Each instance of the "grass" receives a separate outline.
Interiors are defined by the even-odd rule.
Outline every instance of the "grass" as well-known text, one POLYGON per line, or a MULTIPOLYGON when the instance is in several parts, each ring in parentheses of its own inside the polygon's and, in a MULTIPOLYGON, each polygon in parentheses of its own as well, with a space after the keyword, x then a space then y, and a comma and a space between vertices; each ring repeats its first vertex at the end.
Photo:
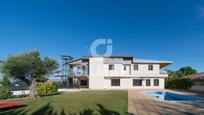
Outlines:
POLYGON ((121 91, 123 90, 117 91, 109 90, 107 91, 85 91, 74 93, 63 94, 50 96, 41 97, 40 99, 34 100, 23 99, 20 101, 22 101, 28 106, 21 108, 17 109, 8 111, 0 114, 5 115, 19 114, 24 115, 66 115, 64 114, 73 115, 123 115, 127 114, 128 104, 128 96, 127 91, 121 91))

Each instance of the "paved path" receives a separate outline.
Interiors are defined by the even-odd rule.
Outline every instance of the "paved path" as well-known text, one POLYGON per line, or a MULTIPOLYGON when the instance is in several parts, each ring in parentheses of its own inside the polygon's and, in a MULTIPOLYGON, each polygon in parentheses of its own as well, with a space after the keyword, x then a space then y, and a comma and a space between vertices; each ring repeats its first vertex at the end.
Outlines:
POLYGON ((172 102, 160 101, 155 99, 155 98, 143 93, 145 91, 139 90, 129 90, 128 93, 128 111, 129 115, 195 115, 193 114, 200 115, 204 115, 204 103, 190 103, 172 102))

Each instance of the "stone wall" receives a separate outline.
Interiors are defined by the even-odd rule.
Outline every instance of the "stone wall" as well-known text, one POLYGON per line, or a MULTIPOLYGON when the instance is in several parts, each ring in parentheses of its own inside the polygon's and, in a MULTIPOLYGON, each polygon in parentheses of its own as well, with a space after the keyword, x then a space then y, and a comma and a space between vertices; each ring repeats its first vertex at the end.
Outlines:
POLYGON ((204 86, 192 86, 190 89, 190 90, 197 91, 204 92, 204 86))

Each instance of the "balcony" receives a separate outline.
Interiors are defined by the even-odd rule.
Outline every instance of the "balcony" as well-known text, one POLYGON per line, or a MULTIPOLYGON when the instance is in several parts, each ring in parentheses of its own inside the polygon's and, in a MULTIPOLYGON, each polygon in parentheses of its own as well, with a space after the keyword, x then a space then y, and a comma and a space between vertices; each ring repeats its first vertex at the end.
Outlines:
POLYGON ((73 70, 69 72, 69 76, 88 76, 88 72, 86 71, 80 70, 82 71, 73 71, 73 70))
POLYGON ((160 71, 160 75, 167 77, 168 77, 168 72, 166 71, 160 71))
POLYGON ((69 74, 69 76, 75 77, 73 76, 77 77, 84 76, 88 76, 89 75, 88 72, 88 66, 76 65, 74 66, 70 66, 68 74, 69 74))
POLYGON ((168 74, 167 71, 160 71, 160 74, 168 74))

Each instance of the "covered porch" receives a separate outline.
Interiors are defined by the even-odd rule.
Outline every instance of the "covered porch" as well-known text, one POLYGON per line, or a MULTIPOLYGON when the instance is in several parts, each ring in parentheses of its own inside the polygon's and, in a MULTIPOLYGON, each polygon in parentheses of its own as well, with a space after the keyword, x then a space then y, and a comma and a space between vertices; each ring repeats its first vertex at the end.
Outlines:
POLYGON ((86 76, 68 76, 69 86, 69 88, 89 88, 89 78, 86 76))

